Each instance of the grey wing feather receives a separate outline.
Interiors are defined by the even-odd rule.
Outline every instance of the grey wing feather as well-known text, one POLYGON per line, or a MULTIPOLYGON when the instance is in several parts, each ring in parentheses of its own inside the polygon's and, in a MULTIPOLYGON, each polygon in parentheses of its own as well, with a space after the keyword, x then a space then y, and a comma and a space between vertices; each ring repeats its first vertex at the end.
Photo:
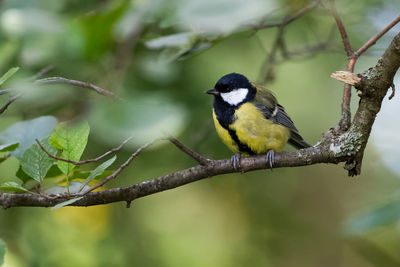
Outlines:
POLYGON ((295 147, 299 149, 304 148, 310 147, 311 145, 306 142, 301 136, 298 131, 293 122, 284 109, 281 105, 277 104, 276 103, 276 107, 273 109, 260 105, 257 105, 257 108, 263 113, 266 118, 271 120, 275 123, 280 124, 287 127, 290 130, 291 134, 290 138, 288 142, 295 147))
POLYGON ((261 105, 257 105, 257 107, 264 115, 267 119, 271 120, 275 123, 280 124, 289 128, 290 130, 298 133, 298 131, 293 122, 287 114, 282 106, 278 104, 277 103, 274 109, 272 109, 261 105))
POLYGON ((285 111, 285 110, 282 105, 277 104, 277 108, 278 110, 276 114, 276 119, 277 123, 281 124, 297 132, 298 132, 297 128, 295 127, 294 123, 285 111))
POLYGON ((272 92, 265 88, 257 86, 257 92, 254 105, 255 104, 259 110, 263 113, 266 118, 271 120, 275 123, 280 124, 289 128, 291 134, 290 138, 288 142, 295 147, 299 149, 309 147, 311 146, 302 138, 290 117, 288 115, 283 107, 284 106, 279 105, 275 97, 272 92))

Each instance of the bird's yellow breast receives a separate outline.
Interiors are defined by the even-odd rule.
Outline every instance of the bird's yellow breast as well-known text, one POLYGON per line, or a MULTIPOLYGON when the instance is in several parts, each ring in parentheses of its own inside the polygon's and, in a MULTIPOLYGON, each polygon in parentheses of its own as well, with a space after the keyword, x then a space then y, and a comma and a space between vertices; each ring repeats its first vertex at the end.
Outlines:
POLYGON ((217 133, 225 145, 235 153, 238 153, 239 151, 238 147, 235 142, 232 138, 229 133, 226 129, 222 127, 217 118, 214 109, 213 111, 213 118, 215 126, 217 133))
MULTIPOLYGON (((287 142, 290 136, 290 130, 286 127, 279 124, 275 124, 273 121, 266 119, 263 113, 255 106, 251 103, 242 104, 236 111, 235 110, 233 123, 228 127, 235 132, 240 142, 246 145, 256 154, 264 154, 269 150, 280 151, 287 142)), ((227 130, 222 127, 219 123, 214 112, 213 115, 216 128, 218 134, 222 140, 230 149, 236 153, 239 152, 237 146, 227 130)))
POLYGON ((234 122, 230 127, 237 132, 236 133, 240 141, 248 146, 251 150, 257 154, 263 154, 269 150, 280 151, 287 142, 290 136, 290 131, 287 127, 273 123, 273 121, 266 119, 263 113, 255 106, 251 103, 244 103, 236 111, 234 115, 234 122))

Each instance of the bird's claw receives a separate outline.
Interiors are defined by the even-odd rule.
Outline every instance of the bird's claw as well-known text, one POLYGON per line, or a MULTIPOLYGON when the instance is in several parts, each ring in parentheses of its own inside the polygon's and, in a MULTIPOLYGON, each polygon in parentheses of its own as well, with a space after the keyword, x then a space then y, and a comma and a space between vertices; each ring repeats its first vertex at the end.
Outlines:
POLYGON ((241 157, 239 153, 236 154, 231 157, 231 161, 232 165, 236 171, 240 166, 240 159, 241 157))
POLYGON ((272 170, 273 167, 275 154, 274 150, 269 150, 268 152, 267 150, 266 156, 266 160, 267 164, 269 161, 269 165, 272 170))

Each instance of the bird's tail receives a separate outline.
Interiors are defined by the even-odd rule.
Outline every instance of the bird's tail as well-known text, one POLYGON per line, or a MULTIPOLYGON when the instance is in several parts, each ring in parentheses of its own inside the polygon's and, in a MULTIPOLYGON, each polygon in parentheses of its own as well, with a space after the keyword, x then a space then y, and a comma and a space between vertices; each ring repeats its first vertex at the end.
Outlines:
POLYGON ((295 148, 300 149, 311 147, 311 145, 306 142, 297 132, 293 132, 292 130, 290 139, 288 140, 289 144, 290 144, 295 147, 295 148))

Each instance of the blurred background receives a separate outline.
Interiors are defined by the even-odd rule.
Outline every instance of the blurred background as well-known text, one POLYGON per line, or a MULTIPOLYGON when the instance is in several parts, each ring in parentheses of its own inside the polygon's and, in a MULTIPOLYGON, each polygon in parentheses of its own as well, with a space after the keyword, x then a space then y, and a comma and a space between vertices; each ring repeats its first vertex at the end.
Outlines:
MULTIPOLYGON (((224 73, 239 72, 273 90, 307 141, 314 145, 327 130, 339 121, 343 84, 328 77, 332 72, 346 69, 347 61, 333 18, 323 5, 306 14, 286 27, 284 33, 286 52, 279 51, 271 58, 277 34, 277 28, 257 29, 261 22, 275 22, 312 2, 305 0, 141 0, 133 1, 57 0, 2 0, 0 4, 0 74, 18 65, 21 69, 6 86, 19 89, 22 81, 50 65, 55 67, 43 77, 60 76, 92 83, 117 93, 123 100, 114 100, 85 89, 66 85, 28 86, 24 83, 24 95, 9 107, 0 120, 0 132, 17 121, 32 119, 44 115, 53 115, 60 121, 82 117, 88 119, 91 129, 88 146, 82 158, 91 158, 114 147, 131 134, 136 135, 129 146, 119 153, 114 168, 148 139, 168 133, 203 155, 215 159, 229 158, 231 153, 218 138, 214 130, 211 117, 212 98, 204 94, 224 73)), ((14 208, 0 211, 0 237, 8 246, 4 266, 327 266, 400 266, 400 179, 400 145, 398 115, 400 111, 400 95, 390 101, 386 100, 378 117, 366 151, 361 175, 350 178, 340 164, 258 171, 244 174, 231 174, 214 177, 134 201, 129 209, 122 203, 85 208, 67 207, 53 211, 43 208, 14 208)), ((357 48, 379 31, 400 13, 400 3, 396 0, 372 0, 350 1, 339 0, 336 5, 346 27, 353 47, 357 48)), ((109 187, 126 186, 196 165, 196 162, 165 141, 142 153, 109 187)), ((357 62, 356 73, 373 66, 400 28, 396 26, 357 62)), ((0 165, 0 182, 17 181, 18 161, 13 156, 0 165)), ((357 94, 353 92, 352 112, 357 108, 357 94)), ((7 96, 1 96, 1 106, 8 101, 7 96)))

